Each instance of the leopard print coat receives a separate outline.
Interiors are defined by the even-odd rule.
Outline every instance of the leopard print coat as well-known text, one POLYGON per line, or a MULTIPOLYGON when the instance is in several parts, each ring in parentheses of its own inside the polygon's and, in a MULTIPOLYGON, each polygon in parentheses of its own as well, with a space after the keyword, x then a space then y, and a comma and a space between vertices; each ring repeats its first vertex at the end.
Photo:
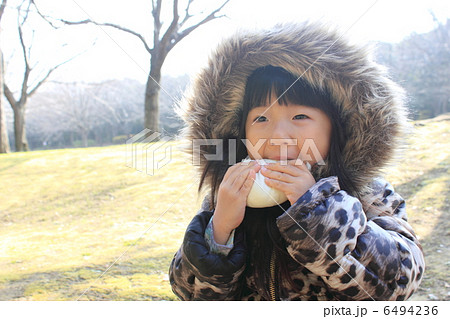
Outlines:
MULTIPOLYGON (((287 250, 292 258, 290 275, 297 287, 295 289, 287 282, 277 283, 280 288, 276 299, 281 300, 406 300, 419 286, 425 266, 421 247, 413 231, 407 222, 404 200, 393 190, 391 185, 380 179, 374 180, 372 198, 373 202, 369 210, 363 211, 360 201, 340 189, 336 177, 329 177, 319 181, 293 205, 277 219, 277 226, 287 244, 287 250)), ((204 238, 204 231, 213 212, 201 210, 188 227, 182 247, 176 254, 170 267, 170 281, 174 292, 181 300, 262 300, 262 294, 257 291, 254 278, 255 274, 244 272, 246 265, 246 251, 243 234, 237 232, 233 249, 228 256, 218 255, 210 252, 204 238)))
MULTIPOLYGON (((312 173, 317 183, 277 219, 277 227, 286 244, 286 248, 291 257, 288 268, 297 289, 287 282, 278 282, 277 300, 405 300, 418 288, 425 266, 421 247, 407 220, 404 201, 388 183, 379 178, 382 170, 393 158, 401 143, 401 138, 408 125, 403 90, 390 79, 385 69, 373 61, 367 48, 348 43, 342 34, 320 24, 308 23, 278 25, 268 30, 240 32, 221 43, 211 56, 207 64, 195 78, 180 103, 179 112, 186 124, 182 134, 187 141, 214 139, 238 139, 240 117, 247 78, 257 68, 268 65, 279 67, 308 82, 314 88, 326 90, 339 108, 338 112, 343 123, 345 139, 339 164, 344 176, 350 177, 356 188, 352 196, 339 188, 339 182, 326 162, 312 173)), ((234 247, 227 256, 211 253, 204 239, 205 229, 213 214, 215 203, 205 200, 203 207, 188 226, 182 246, 176 254, 170 267, 170 280, 174 293, 184 300, 237 300, 262 299, 263 293, 255 288, 255 275, 246 261, 245 234, 237 228, 234 239, 234 247)), ((212 171, 226 171, 229 165, 228 161, 205 161, 216 154, 216 147, 205 147, 194 161, 202 174, 206 165, 215 166, 205 176, 206 188, 211 189, 212 171)), ((223 159, 229 159, 228 149, 224 147, 223 159)), ((193 155, 194 146, 189 145, 186 150, 193 155)))

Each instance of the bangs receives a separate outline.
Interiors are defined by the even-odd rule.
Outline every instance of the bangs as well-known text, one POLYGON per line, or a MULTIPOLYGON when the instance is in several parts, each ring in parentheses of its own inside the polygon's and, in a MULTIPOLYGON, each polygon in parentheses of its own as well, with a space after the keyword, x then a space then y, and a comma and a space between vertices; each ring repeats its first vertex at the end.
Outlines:
POLYGON ((281 68, 268 65, 257 69, 248 77, 243 104, 248 111, 259 106, 268 106, 273 97, 277 99, 280 105, 294 104, 320 108, 321 109, 325 108, 331 104, 330 96, 325 92, 313 88, 301 78, 297 78, 285 70, 281 68))
MULTIPOLYGON (((243 106, 240 112, 239 139, 246 139, 246 122, 249 112, 254 108, 260 106, 268 106, 273 97, 277 97, 279 105, 286 105, 293 104, 313 107, 319 109, 325 113, 331 121, 332 127, 332 131, 330 141, 330 149, 326 159, 328 167, 326 172, 319 178, 330 176, 338 176, 340 188, 351 194, 355 194, 356 189, 352 180, 347 171, 342 169, 342 154, 348 138, 346 125, 346 121, 342 116, 342 106, 334 101, 327 90, 314 88, 302 78, 297 78, 293 75, 282 68, 268 65, 257 69, 248 77, 243 100, 243 106)), ((240 161, 248 155, 246 147, 244 143, 237 144, 237 160, 240 161)))
MULTIPOLYGON (((342 149, 346 139, 343 135, 345 131, 342 124, 340 113, 341 106, 333 102, 330 94, 324 89, 322 90, 314 88, 302 78, 297 78, 282 68, 269 65, 257 69, 248 77, 245 90, 242 109, 239 110, 239 132, 238 139, 246 139, 246 129, 245 125, 249 112, 254 108, 260 106, 268 106, 273 97, 277 98, 280 105, 288 106, 290 104, 302 105, 317 108, 324 112, 328 117, 332 124, 332 148, 342 149)), ((238 143, 237 148, 237 160, 239 161, 245 158, 248 154, 244 143, 238 143)), ((340 152, 334 152, 338 158, 340 152)))

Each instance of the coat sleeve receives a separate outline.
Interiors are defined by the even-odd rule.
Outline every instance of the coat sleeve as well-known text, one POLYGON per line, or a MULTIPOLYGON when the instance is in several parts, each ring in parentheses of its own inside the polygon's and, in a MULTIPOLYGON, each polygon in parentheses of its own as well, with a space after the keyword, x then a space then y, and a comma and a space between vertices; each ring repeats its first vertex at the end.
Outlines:
POLYGON ((182 300, 235 300, 239 298, 243 272, 245 267, 245 253, 244 236, 240 231, 236 231, 234 239, 234 247, 227 256, 210 252, 210 250, 205 240, 204 236, 207 225, 212 216, 212 212, 206 211, 200 211, 193 219, 187 228, 182 245, 172 260, 169 270, 169 277, 173 292, 182 300))
POLYGON ((329 177, 319 181, 283 214, 277 219, 277 224, 283 237, 287 243, 287 250, 294 259, 312 272, 321 277, 329 287, 344 299, 357 300, 406 300, 416 291, 421 281, 425 265, 422 249, 412 229, 406 220, 405 204, 402 198, 395 193, 391 185, 381 180, 375 180, 372 186, 374 192, 369 208, 364 211, 359 200, 340 190, 337 177, 329 177))

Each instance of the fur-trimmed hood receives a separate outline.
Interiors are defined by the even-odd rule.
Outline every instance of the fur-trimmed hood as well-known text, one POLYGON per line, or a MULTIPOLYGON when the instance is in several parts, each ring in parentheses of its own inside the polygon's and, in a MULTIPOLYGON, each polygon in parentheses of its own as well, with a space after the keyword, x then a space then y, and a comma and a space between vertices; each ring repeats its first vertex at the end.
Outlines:
MULTIPOLYGON (((182 116, 185 123, 183 134, 188 140, 199 139, 222 139, 237 138, 239 131, 239 111, 242 107, 247 77, 256 69, 263 66, 270 65, 283 68, 297 77, 302 77, 314 87, 328 90, 332 98, 342 108, 341 117, 345 122, 347 139, 343 152, 342 167, 355 182, 358 194, 366 193, 368 184, 389 161, 398 145, 398 139, 406 122, 406 114, 403 104, 403 90, 389 79, 383 67, 372 61, 368 49, 350 44, 337 32, 320 24, 310 23, 277 25, 271 29, 260 31, 239 32, 221 43, 210 57, 208 64, 195 78, 181 105, 182 116)), ((226 157, 223 162, 217 161, 211 165, 221 165, 226 170, 228 162, 226 157)), ((327 165, 320 170, 320 177, 327 177, 327 165)), ((207 162, 203 161, 200 167, 202 172, 207 162)), ((216 148, 210 148, 211 153, 215 154, 216 148)))

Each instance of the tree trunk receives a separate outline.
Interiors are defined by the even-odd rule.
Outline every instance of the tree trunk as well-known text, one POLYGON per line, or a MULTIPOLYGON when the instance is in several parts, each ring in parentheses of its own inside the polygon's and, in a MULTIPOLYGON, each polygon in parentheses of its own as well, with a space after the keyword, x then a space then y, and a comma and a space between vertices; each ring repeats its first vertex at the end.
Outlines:
POLYGON ((0 153, 9 153, 10 151, 9 141, 6 120, 5 109, 3 101, 3 94, 4 94, 3 90, 4 72, 3 55, 1 49, 0 50, 0 153))
MULTIPOLYGON (((10 152, 10 148, 8 135, 6 119, 4 108, 4 105, 2 101, 3 90, 1 88, 0 90, 0 153, 8 153, 10 152)), ((4 84, 0 83, 0 87, 4 86, 2 85, 4 84)))
POLYGON ((27 151, 29 150, 28 145, 27 138, 26 140, 25 118, 25 109, 24 105, 19 105, 14 106, 14 124, 15 144, 16 152, 23 151, 27 151))
POLYGON ((163 61, 159 62, 156 54, 152 58, 150 74, 147 80, 145 96, 145 121, 144 123, 146 128, 154 132, 159 132, 159 99, 161 76, 161 72, 162 62, 163 61))
MULTIPOLYGON (((4 108, 4 105, 2 99, 3 91, 4 90, 0 89, 0 153, 8 153, 10 152, 10 148, 8 135, 6 119, 4 108)), ((0 88, 4 87, 3 86, 3 85, 0 80, 0 88)))

